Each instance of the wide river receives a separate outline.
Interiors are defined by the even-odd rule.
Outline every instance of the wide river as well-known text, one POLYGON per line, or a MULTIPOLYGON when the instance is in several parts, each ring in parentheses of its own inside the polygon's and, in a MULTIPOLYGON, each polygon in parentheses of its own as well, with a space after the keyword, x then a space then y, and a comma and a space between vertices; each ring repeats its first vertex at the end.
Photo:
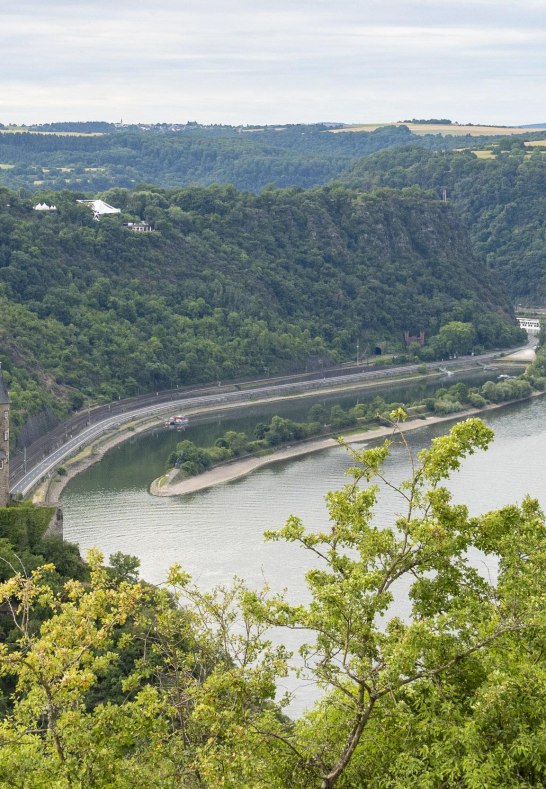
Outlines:
MULTIPOLYGON (((265 580, 275 591, 288 587, 291 600, 305 597, 304 571, 313 565, 299 546, 263 542, 263 531, 281 527, 290 514, 297 514, 309 528, 327 527, 328 519, 324 501, 327 491, 341 487, 351 460, 342 447, 325 450, 290 461, 274 463, 242 479, 183 497, 157 498, 148 494, 147 485, 165 469, 165 459, 182 435, 163 430, 137 436, 109 452, 102 461, 71 481, 62 496, 66 540, 78 543, 83 551, 95 545, 108 555, 119 550, 140 557, 142 578, 161 584, 170 565, 178 561, 204 589, 240 576, 253 586, 262 586, 265 580)), ((484 420, 495 430, 496 439, 488 451, 469 458, 449 484, 456 500, 467 503, 473 515, 512 502, 520 501, 528 493, 538 498, 546 508, 546 396, 483 414, 484 420)), ((184 437, 207 445, 229 428, 251 432, 254 425, 276 413, 302 419, 313 402, 350 404, 369 398, 368 392, 339 397, 306 399, 304 403, 287 401, 227 415, 193 420, 184 437)), ((431 438, 449 430, 449 423, 426 426, 408 435, 414 452, 429 444, 431 438)), ((387 466, 392 479, 401 480, 408 476, 408 456, 402 446, 395 446, 387 466)), ((392 523, 402 504, 386 493, 381 497, 377 513, 379 523, 392 523)), ((386 399, 409 399, 414 392, 404 388, 390 391, 386 399)))

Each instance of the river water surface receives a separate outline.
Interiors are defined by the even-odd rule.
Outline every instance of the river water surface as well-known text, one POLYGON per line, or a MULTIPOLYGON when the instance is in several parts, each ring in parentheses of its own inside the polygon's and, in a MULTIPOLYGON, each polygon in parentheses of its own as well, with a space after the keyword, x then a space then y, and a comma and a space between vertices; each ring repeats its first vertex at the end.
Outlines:
MULTIPOLYGON (((293 460, 271 464, 242 479, 182 497, 155 498, 146 491, 151 480, 164 471, 167 456, 182 437, 180 433, 161 430, 134 437, 106 454, 103 460, 71 481, 62 495, 66 539, 78 543, 83 551, 95 545, 107 555, 117 550, 140 556, 143 577, 152 582, 162 582, 168 567, 177 560, 206 587, 237 574, 255 584, 264 574, 273 586, 293 584, 292 569, 300 578, 302 554, 296 547, 263 542, 263 531, 280 527, 291 513, 299 515, 308 525, 319 528, 328 522, 323 499, 328 491, 344 485, 344 473, 352 463, 343 448, 329 449, 293 460)), ((450 483, 455 495, 476 513, 518 499, 528 492, 546 502, 546 397, 483 414, 483 418, 494 428, 497 437, 489 451, 470 458, 450 483)), ((275 403, 221 416, 196 418, 183 436, 206 446, 228 429, 252 431, 254 425, 276 413, 302 419, 313 402, 352 404, 369 396, 368 392, 348 395, 275 403)), ((432 437, 447 431, 450 424, 427 426, 408 435, 415 452, 427 445, 432 437)), ((390 473, 401 479, 408 474, 408 460, 401 448, 394 448, 389 464, 390 473)), ((390 519, 397 504, 387 495, 380 503, 378 518, 390 519)), ((390 391, 387 399, 404 398, 408 390, 390 391)))
MULTIPOLYGON (((311 528, 326 528, 329 520, 324 501, 327 491, 342 487, 351 459, 341 447, 270 465, 240 480, 181 497, 159 498, 150 496, 146 486, 163 471, 166 457, 182 436, 165 431, 138 436, 107 453, 103 460, 71 481, 62 496, 66 540, 78 542, 83 552, 94 545, 107 555, 119 550, 140 557, 142 578, 161 584, 169 566, 178 561, 204 589, 230 580, 235 574, 257 588, 267 581, 273 590, 289 588, 289 596, 294 602, 305 597, 304 571, 314 564, 300 546, 263 542, 263 531, 280 528, 290 514, 296 514, 311 528)), ((456 501, 465 502, 473 515, 520 500, 528 493, 538 498, 546 509, 546 396, 482 414, 485 421, 495 430, 496 439, 488 451, 470 457, 449 484, 456 501)), ((249 430, 259 421, 267 421, 272 413, 282 413, 300 419, 314 401, 296 404, 287 402, 272 404, 253 412, 193 422, 185 437, 208 444, 228 429, 249 430)), ((415 453, 449 428, 449 423, 427 426, 407 435, 415 453)), ((392 479, 400 481, 409 475, 408 455, 402 446, 394 446, 387 468, 392 479)), ((377 516, 379 523, 390 524, 403 507, 392 495, 385 492, 378 504, 377 516)), ((359 395, 352 394, 342 399, 346 404, 356 402, 359 395)), ((313 696, 306 699, 304 693, 294 711, 313 696)), ((403 595, 398 613, 405 615, 403 595)), ((330 397, 328 405, 342 400, 330 397)), ((494 568, 484 568, 484 572, 494 572, 494 568)), ((387 399, 401 396, 391 393, 387 399)))

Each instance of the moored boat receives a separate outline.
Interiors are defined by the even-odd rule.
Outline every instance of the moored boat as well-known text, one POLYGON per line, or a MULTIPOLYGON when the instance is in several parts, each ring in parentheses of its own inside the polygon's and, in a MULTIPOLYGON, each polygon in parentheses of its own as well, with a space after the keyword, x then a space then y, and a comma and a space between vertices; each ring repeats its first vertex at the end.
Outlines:
POLYGON ((189 423, 189 418, 184 415, 178 415, 170 417, 165 423, 165 426, 171 429, 184 430, 189 423))

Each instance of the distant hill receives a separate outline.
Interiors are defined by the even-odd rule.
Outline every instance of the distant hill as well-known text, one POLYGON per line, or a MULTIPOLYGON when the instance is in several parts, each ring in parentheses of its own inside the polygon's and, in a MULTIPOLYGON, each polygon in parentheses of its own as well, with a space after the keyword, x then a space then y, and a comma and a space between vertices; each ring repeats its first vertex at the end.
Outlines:
POLYGON ((401 352, 403 331, 431 336, 452 319, 475 324, 476 346, 488 347, 510 343, 520 336, 509 301, 503 289, 477 258, 452 207, 418 192, 378 192, 368 196, 348 188, 268 190, 257 196, 226 187, 167 190, 144 187, 132 192, 116 188, 101 196, 123 212, 94 222, 89 207, 77 204, 71 192, 41 193, 40 200, 59 207, 55 213, 33 211, 33 202, 0 189, 0 360, 17 404, 19 427, 35 409, 79 407, 88 397, 109 399, 173 386, 245 375, 281 372, 354 358, 357 340, 363 354, 376 346, 401 352), (155 228, 153 232, 133 232, 122 223, 143 220, 155 228))
POLYGON ((358 161, 341 179, 353 188, 372 190, 380 187, 403 188, 414 186, 431 190, 439 197, 445 189, 449 201, 460 214, 468 228, 476 250, 503 279, 513 299, 546 305, 546 243, 544 233, 546 222, 546 146, 537 145, 534 151, 522 142, 507 138, 488 150, 449 152, 434 152, 412 147, 382 152, 358 161))
MULTIPOLYGON (((540 123, 526 126, 500 126, 476 124, 462 124, 445 119, 413 119, 387 124, 362 124, 346 125, 342 128, 333 130, 334 133, 343 132, 351 132, 372 131, 378 128, 392 127, 392 128, 404 126, 417 136, 441 135, 444 139, 443 148, 450 149, 453 137, 466 138, 480 137, 493 142, 500 137, 509 136, 519 136, 533 130, 539 130, 543 127, 540 123)), ((467 147, 463 142, 461 147, 467 147)))
MULTIPOLYGON (((80 192, 102 191, 112 187, 134 188, 138 184, 151 183, 165 187, 230 183, 242 190, 257 192, 270 185, 282 188, 294 186, 308 188, 322 184, 338 176, 359 158, 393 146, 416 145, 438 149, 467 146, 471 138, 444 137, 429 133, 417 136, 404 125, 365 129, 348 133, 339 133, 328 124, 261 127, 201 126, 197 124, 174 126, 163 124, 147 127, 115 127, 97 122, 88 124, 62 123, 35 127, 35 133, 8 131, 0 134, 0 183, 11 188, 33 191, 44 189, 67 189, 80 192)), ((418 132, 430 131, 432 127, 419 127, 418 132)))

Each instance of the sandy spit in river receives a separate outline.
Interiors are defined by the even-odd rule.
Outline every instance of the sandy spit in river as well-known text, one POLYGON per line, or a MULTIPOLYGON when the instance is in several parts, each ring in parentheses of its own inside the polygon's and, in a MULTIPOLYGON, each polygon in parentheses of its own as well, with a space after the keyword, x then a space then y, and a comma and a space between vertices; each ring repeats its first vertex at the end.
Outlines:
MULTIPOLYGON (((318 439, 284 447, 265 456, 249 457, 219 465, 199 475, 175 482, 172 481, 178 470, 174 469, 151 483, 150 490, 151 495, 163 497, 182 495, 196 492, 241 478, 266 465, 338 446, 336 438, 318 439)), ((431 416, 424 419, 412 419, 400 425, 400 429, 405 432, 443 422, 456 422, 474 416, 479 416, 485 412, 505 406, 510 403, 500 403, 481 409, 472 409, 455 415, 441 416, 431 416)), ((385 426, 379 428, 346 435, 346 442, 350 445, 371 441, 392 435, 393 427, 385 426)))

